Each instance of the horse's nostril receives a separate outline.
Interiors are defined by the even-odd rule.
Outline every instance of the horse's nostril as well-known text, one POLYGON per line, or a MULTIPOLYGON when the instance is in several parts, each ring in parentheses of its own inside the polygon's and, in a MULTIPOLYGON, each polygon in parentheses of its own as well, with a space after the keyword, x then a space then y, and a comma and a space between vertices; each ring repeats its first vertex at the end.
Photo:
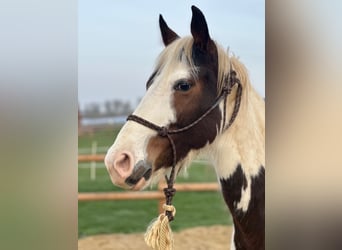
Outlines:
POLYGON ((128 153, 120 153, 116 158, 114 161, 114 167, 115 169, 122 178, 128 177, 131 173, 133 168, 133 161, 132 156, 128 153))
POLYGON ((118 167, 122 167, 126 165, 125 162, 126 164, 128 160, 129 162, 129 158, 127 154, 122 154, 118 160, 117 159, 117 163, 118 167))
POLYGON ((129 156, 125 153, 123 153, 123 155, 122 153, 114 163, 115 168, 119 168, 123 170, 128 169, 129 167, 129 156))

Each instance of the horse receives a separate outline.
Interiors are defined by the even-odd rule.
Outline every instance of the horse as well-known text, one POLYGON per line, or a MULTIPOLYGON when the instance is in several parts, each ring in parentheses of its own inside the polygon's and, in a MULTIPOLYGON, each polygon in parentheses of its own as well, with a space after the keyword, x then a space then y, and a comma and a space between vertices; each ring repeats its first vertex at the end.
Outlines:
POLYGON ((105 163, 111 179, 114 184, 123 188, 133 190, 141 190, 157 182, 164 176, 170 175, 169 180, 173 181, 181 169, 185 168, 196 157, 206 158, 214 166, 224 199, 233 219, 233 232, 230 249, 264 249, 265 228, 264 224, 265 184, 265 101, 255 90, 249 80, 247 69, 237 57, 227 52, 215 41, 210 37, 205 15, 196 7, 192 5, 191 36, 180 37, 168 26, 161 14, 158 18, 162 39, 165 47, 157 59, 155 69, 146 83, 146 92, 135 110, 121 129, 113 145, 109 148, 105 158, 105 163))

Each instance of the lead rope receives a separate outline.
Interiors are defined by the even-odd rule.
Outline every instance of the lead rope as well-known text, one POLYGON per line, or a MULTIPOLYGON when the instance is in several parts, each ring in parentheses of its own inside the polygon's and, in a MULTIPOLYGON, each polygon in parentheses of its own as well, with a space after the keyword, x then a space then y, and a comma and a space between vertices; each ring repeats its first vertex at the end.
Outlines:
POLYGON ((165 213, 159 215, 159 217, 153 220, 148 227, 144 237, 146 244, 153 249, 164 250, 172 250, 174 243, 172 231, 169 223, 173 220, 176 213, 176 209, 172 204, 173 195, 174 197, 176 190, 173 186, 175 177, 176 155, 176 150, 175 145, 172 139, 168 133, 167 128, 163 127, 159 131, 158 129, 158 134, 163 137, 167 137, 172 147, 173 157, 173 162, 170 177, 165 176, 167 187, 163 189, 166 199, 166 204, 163 205, 163 209, 165 210, 165 213))
POLYGON ((173 220, 176 213, 176 209, 172 204, 172 200, 177 190, 173 187, 175 178, 175 171, 177 158, 175 145, 170 135, 183 132, 191 128, 197 124, 202 120, 224 99, 224 108, 222 132, 230 127, 234 121, 239 110, 242 91, 242 87, 239 80, 236 76, 236 72, 232 70, 225 80, 225 86, 223 87, 221 95, 217 98, 216 102, 200 117, 189 125, 179 129, 170 130, 166 127, 161 127, 138 116, 134 115, 129 115, 126 119, 134 121, 142 125, 157 131, 159 136, 167 138, 171 144, 173 155, 173 160, 170 177, 165 176, 167 187, 163 189, 167 203, 163 205, 165 213, 161 214, 155 219, 150 224, 148 227, 144 237, 146 244, 153 249, 160 250, 172 250, 174 241, 172 231, 169 223, 173 220), (236 98, 233 112, 228 124, 225 127, 226 113, 226 105, 227 97, 231 92, 231 90, 235 83, 239 85, 236 94, 236 98))

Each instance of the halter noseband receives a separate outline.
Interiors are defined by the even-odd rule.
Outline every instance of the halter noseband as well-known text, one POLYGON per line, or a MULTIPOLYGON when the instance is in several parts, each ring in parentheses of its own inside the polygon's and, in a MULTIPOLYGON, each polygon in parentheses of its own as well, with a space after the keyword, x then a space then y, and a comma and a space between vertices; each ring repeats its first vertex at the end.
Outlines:
MULTIPOLYGON (((173 156, 173 160, 171 172, 169 177, 165 176, 167 184, 167 188, 163 189, 166 199, 166 205, 171 205, 173 196, 174 196, 177 189, 173 188, 175 173, 175 168, 177 159, 175 143, 174 142, 170 135, 180 133, 190 129, 201 121, 207 116, 218 106, 220 102, 224 99, 224 107, 222 132, 230 127, 234 121, 238 113, 240 105, 242 92, 242 88, 240 80, 236 76, 236 72, 232 69, 229 74, 225 78, 225 84, 220 95, 217 98, 214 104, 202 115, 190 124, 179 129, 170 129, 164 126, 159 126, 145 119, 135 115, 129 115, 126 120, 129 121, 129 120, 134 121, 157 132, 159 136, 168 138, 172 148, 173 156), (236 98, 233 112, 228 124, 225 126, 226 114, 226 100, 232 89, 235 84, 239 85, 238 86, 236 94, 236 98)), ((169 221, 173 221, 173 216, 170 211, 166 211, 169 221)))

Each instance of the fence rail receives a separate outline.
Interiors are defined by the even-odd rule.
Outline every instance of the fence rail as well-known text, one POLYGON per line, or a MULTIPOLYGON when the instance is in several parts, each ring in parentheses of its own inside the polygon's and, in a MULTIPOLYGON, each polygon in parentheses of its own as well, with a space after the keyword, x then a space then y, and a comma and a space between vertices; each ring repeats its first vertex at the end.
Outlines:
POLYGON ((105 157, 105 154, 97 154, 95 155, 78 155, 78 162, 93 162, 91 161, 99 162, 103 162, 105 157))
MULTIPOLYGON (((158 189, 155 191, 144 191, 136 192, 132 191, 122 192, 94 192, 78 193, 78 201, 88 201, 121 200, 158 200, 158 208, 160 213, 163 211, 162 206, 165 202, 165 197, 163 192, 163 188, 167 186, 164 180, 158 183, 158 189)), ((219 184, 215 182, 216 183, 176 183, 174 186, 177 192, 191 192, 216 191, 220 190, 219 184)), ((78 162, 85 162, 104 161, 105 154, 101 155, 78 155, 78 162)))
POLYGON ((156 199, 160 199, 164 198, 164 196, 161 192, 157 191, 143 191, 139 192, 107 192, 103 193, 97 192, 78 193, 78 200, 81 201, 98 201, 103 200, 101 201, 108 200, 137 200, 156 199))

